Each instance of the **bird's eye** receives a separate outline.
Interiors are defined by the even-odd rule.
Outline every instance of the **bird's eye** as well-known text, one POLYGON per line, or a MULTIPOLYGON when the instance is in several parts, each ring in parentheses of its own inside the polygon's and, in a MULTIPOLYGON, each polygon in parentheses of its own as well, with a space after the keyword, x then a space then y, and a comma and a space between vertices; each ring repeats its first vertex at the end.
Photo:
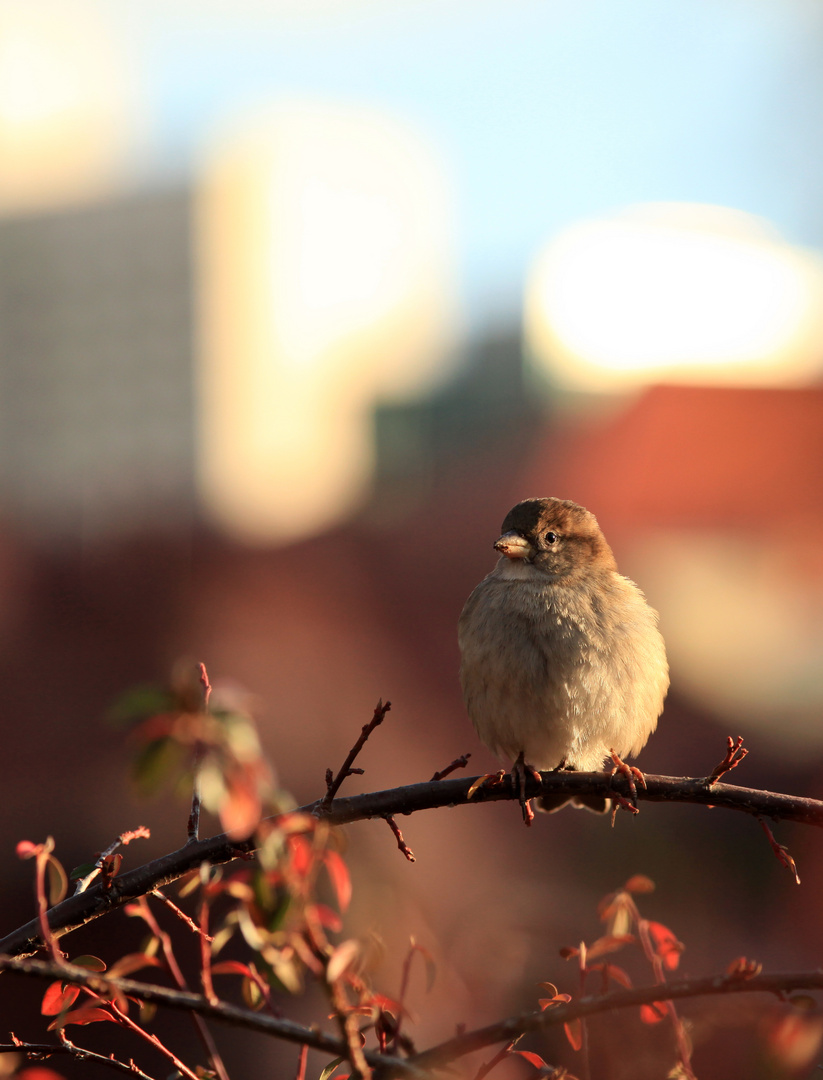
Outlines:
POLYGON ((558 539, 558 534, 552 531, 548 531, 545 535, 545 540, 547 544, 551 545, 555 543, 558 539))

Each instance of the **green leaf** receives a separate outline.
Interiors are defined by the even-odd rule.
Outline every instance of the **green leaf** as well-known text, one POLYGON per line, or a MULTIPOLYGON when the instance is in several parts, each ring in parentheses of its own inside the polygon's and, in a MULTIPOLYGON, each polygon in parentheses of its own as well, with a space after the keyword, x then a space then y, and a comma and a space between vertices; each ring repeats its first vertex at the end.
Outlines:
POLYGON ((69 875, 70 880, 78 880, 84 878, 96 868, 96 863, 84 863, 72 869, 69 875))
POLYGON ((157 686, 140 685, 132 688, 119 697, 109 709, 107 717, 110 723, 119 727, 131 726, 152 715, 173 711, 175 706, 172 696, 169 692, 157 686))
POLYGON ((58 903, 65 897, 68 887, 68 879, 61 863, 51 855, 47 862, 47 874, 48 880, 49 902, 52 906, 58 903))
POLYGON ((133 767, 134 779, 144 794, 154 794, 181 767, 183 756, 182 748, 174 741, 168 738, 162 738, 150 742, 140 750, 133 767))

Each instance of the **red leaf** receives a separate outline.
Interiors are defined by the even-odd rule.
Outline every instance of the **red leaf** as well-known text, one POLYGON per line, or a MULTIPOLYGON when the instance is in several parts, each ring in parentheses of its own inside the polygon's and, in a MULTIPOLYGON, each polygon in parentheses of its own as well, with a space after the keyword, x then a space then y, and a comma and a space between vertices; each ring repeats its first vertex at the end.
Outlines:
POLYGON ((631 877, 624 885, 624 890, 631 893, 649 893, 655 890, 655 884, 651 879, 644 875, 639 874, 631 877))
POLYGON ((655 951, 669 971, 678 968, 680 955, 684 950, 684 946, 668 928, 658 922, 648 922, 647 926, 654 945, 655 951))
POLYGON ((525 1051, 514 1051, 514 1053, 522 1057, 537 1068, 540 1069, 547 1069, 548 1067, 546 1063, 542 1057, 536 1053, 525 1051))
POLYGON ((228 960, 212 965, 211 970, 213 974, 233 973, 248 977, 251 977, 251 970, 247 965, 237 961, 232 960, 228 960))
POLYGON ((262 802, 257 784, 249 769, 244 769, 225 778, 228 790, 219 810, 219 817, 224 830, 229 837, 235 840, 247 839, 254 832, 260 821, 262 814, 262 802))
POLYGON ((328 850, 324 855, 324 860, 328 874, 334 888, 339 908, 342 914, 347 908, 351 899, 352 889, 349 873, 345 863, 342 858, 337 852, 328 850))
POLYGON ((642 1005, 640 1008, 640 1017, 642 1022, 651 1025, 658 1023, 669 1013, 669 1006, 667 1002, 655 1002, 651 1004, 642 1005))
POLYGON ((41 846, 29 841, 20 841, 16 846, 16 853, 19 858, 24 859, 28 859, 36 856, 41 846))
POLYGON ((51 984, 47 989, 42 1000, 41 1015, 58 1015, 64 1008, 68 1008, 77 999, 81 990, 75 986, 69 986, 64 989, 62 981, 58 981, 51 984))
POLYGON ((571 995, 563 993, 559 993, 551 998, 541 998, 538 1003, 542 1011, 551 1006, 570 1002, 572 999, 571 995))
POLYGON ((105 1021, 115 1022, 111 1012, 101 1008, 91 1001, 90 1003, 68 1013, 64 1017, 55 1020, 49 1025, 48 1030, 53 1030, 58 1027, 67 1026, 71 1024, 81 1025, 105 1021))
POLYGON ((301 878, 308 874, 313 864, 313 854, 311 846, 304 836, 298 834, 289 838, 288 844, 292 869, 301 878))
POLYGON ((332 909, 326 905, 322 904, 316 904, 314 905, 307 905, 306 910, 307 917, 313 916, 325 928, 336 932, 342 929, 342 921, 339 915, 332 909))
POLYGON ((582 1024, 580 1019, 575 1019, 564 1024, 564 1029, 567 1039, 574 1050, 578 1051, 582 1048, 583 1036, 582 1024))

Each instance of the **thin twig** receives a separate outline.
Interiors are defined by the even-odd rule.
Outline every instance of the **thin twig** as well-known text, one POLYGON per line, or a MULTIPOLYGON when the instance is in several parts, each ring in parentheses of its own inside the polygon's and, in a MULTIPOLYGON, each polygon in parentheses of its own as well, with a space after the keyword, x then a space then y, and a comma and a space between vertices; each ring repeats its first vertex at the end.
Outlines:
POLYGON ((743 736, 738 736, 735 742, 731 736, 727 736, 727 749, 725 757, 717 764, 712 772, 706 779, 706 783, 710 786, 714 784, 724 775, 740 765, 749 752, 748 748, 743 747, 743 736))
POLYGON ((330 769, 326 771, 327 791, 322 801, 322 805, 329 807, 343 782, 349 775, 363 770, 355 770, 351 768, 355 759, 376 727, 382 723, 391 707, 391 702, 379 700, 375 708, 371 721, 362 727, 360 736, 350 751, 336 776, 332 778, 330 769))
POLYGON ((108 858, 122 845, 127 846, 132 840, 142 838, 149 839, 151 835, 149 827, 139 826, 138 828, 124 832, 104 851, 99 855, 92 870, 82 878, 77 881, 75 888, 75 894, 84 892, 95 878, 99 875, 108 858))
MULTIPOLYGON (((201 808, 201 788, 200 767, 203 755, 203 743, 198 739, 194 752, 194 758, 192 768, 193 779, 192 802, 187 824, 187 837, 190 842, 196 841, 199 837, 199 828, 201 808)), ((209 713, 209 702, 212 690, 205 664, 201 662, 198 666, 199 680, 203 690, 203 713, 209 713)))
POLYGON ((453 772, 460 768, 464 768, 471 757, 471 753, 465 753, 451 762, 445 769, 435 772, 431 778, 430 782, 434 782, 442 780, 453 772))
MULTIPOLYGON (((183 922, 197 935, 202 935, 202 930, 198 925, 168 897, 159 888, 151 891, 151 894, 163 903, 183 922)), ((213 936, 206 935, 206 939, 210 942, 214 940, 213 936)))
POLYGON ((772 849, 779 862, 791 872, 797 884, 801 883, 796 863, 786 847, 778 842, 769 826, 760 818, 760 824, 766 834, 772 849))
POLYGON ((79 1060, 91 1060, 107 1066, 117 1071, 125 1073, 140 1080, 153 1080, 153 1078, 137 1067, 133 1061, 123 1062, 109 1055, 102 1055, 75 1045, 65 1035, 63 1030, 57 1032, 63 1045, 30 1043, 19 1040, 11 1031, 10 1036, 13 1041, 8 1044, 0 1044, 0 1054, 11 1053, 22 1053, 28 1061, 41 1061, 55 1055, 64 1055, 73 1057, 79 1060))
MULTIPOLYGON (((160 942, 166 968, 180 990, 187 991, 188 986, 175 955, 171 936, 161 928, 154 915, 146 897, 141 897, 135 906, 153 934, 160 942)), ((202 1016, 192 1011, 192 1019, 202 1045, 210 1059, 219 1080, 228 1080, 227 1072, 212 1035, 202 1016)), ((201 949, 208 949, 208 945, 204 940, 200 931, 201 949)))
POLYGON ((392 831, 396 840, 398 848, 409 862, 415 862, 415 856, 404 840, 402 833, 392 815, 386 815, 385 819, 392 831))
POLYGON ((306 1080, 306 1072, 307 1062, 308 1046, 304 1043, 300 1049, 297 1070, 295 1080, 306 1080))

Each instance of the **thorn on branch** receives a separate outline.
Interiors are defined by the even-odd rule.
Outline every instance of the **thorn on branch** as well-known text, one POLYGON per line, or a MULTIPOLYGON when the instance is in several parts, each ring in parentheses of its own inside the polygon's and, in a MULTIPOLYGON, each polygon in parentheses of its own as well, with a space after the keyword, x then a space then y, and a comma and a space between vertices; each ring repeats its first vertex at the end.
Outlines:
POLYGON ((398 848, 409 862, 416 862, 414 854, 405 842, 401 831, 397 825, 393 816, 386 814, 385 819, 392 831, 396 839, 398 848))
POLYGON ((743 747, 743 736, 738 736, 736 741, 728 735, 726 755, 723 760, 717 764, 712 772, 706 779, 707 786, 712 786, 724 775, 738 766, 748 754, 748 749, 743 747))
POLYGON ((770 845, 779 862, 791 872, 797 884, 800 884, 800 879, 795 861, 784 845, 778 843, 771 829, 762 818, 758 818, 761 826, 765 832, 770 845))
POLYGON ((471 753, 465 753, 451 762, 445 769, 435 772, 431 778, 430 782, 440 781, 453 772, 460 768, 464 768, 467 764, 471 756, 471 753))
POLYGON ((352 769, 353 762, 374 730, 382 723, 391 707, 391 702, 379 700, 375 707, 372 719, 362 727, 360 735, 337 774, 332 779, 332 769, 327 769, 325 775, 327 790, 321 804, 324 809, 328 807, 345 779, 352 774, 363 774, 363 769, 352 769))

